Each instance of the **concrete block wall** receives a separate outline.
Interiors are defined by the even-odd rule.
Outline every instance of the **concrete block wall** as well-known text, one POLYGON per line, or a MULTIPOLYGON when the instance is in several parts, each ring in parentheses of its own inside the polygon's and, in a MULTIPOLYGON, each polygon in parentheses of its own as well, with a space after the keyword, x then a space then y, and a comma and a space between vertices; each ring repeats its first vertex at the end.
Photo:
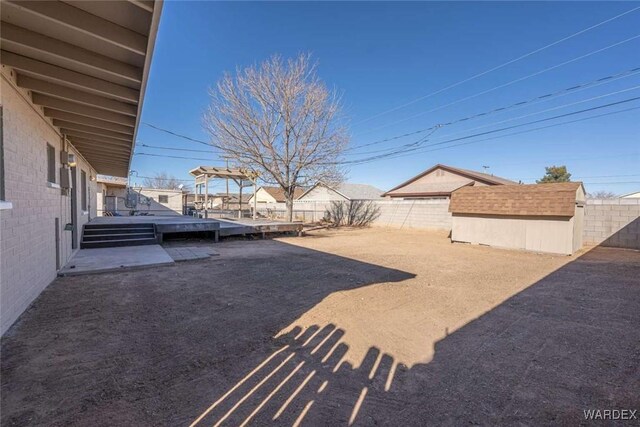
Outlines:
MULTIPOLYGON (((56 181, 60 184, 60 153, 63 143, 61 137, 47 119, 43 117, 40 110, 30 102, 29 94, 14 86, 15 73, 3 66, 1 84, 3 115, 2 127, 4 152, 5 201, 12 203, 12 208, 0 210, 0 333, 3 334, 29 305, 57 275, 56 247, 59 247, 60 264, 64 265, 72 255, 72 232, 64 230, 65 224, 71 222, 71 197, 62 194, 62 189, 47 185, 47 164, 46 143, 53 145, 56 153, 56 181), (59 244, 56 240, 55 218, 59 218, 59 244)), ((79 195, 77 206, 78 230, 96 213, 95 202, 95 182, 89 179, 97 175, 90 165, 70 146, 69 151, 76 153, 78 160, 77 173, 78 189, 80 182, 80 170, 87 172, 88 196, 88 211, 81 211, 81 199, 79 195)))
MULTIPOLYGON (((380 210, 380 215, 372 226, 398 228, 418 228, 451 231, 452 217, 448 210, 449 204, 449 199, 433 199, 431 200, 378 200, 374 201, 380 210)), ((323 218, 326 209, 330 206, 330 202, 296 202, 294 204, 294 220, 308 222, 317 221, 323 218)), ((286 211, 283 204, 263 204, 258 204, 258 212, 279 219, 284 219, 286 211)))
POLYGON ((596 245, 640 249, 640 199, 606 199, 600 200, 592 199, 586 201, 585 210, 583 236, 583 245, 588 246, 596 245))
POLYGON ((449 199, 434 199, 430 200, 388 200, 376 202, 380 209, 380 216, 373 225, 394 228, 416 228, 442 230, 447 231, 451 230, 452 224, 452 214, 448 211, 449 205, 449 199))

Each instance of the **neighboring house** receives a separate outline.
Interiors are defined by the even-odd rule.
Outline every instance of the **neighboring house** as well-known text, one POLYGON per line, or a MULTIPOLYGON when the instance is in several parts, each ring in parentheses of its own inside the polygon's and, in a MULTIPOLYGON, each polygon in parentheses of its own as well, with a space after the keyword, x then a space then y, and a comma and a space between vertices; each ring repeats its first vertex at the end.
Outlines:
POLYGON ((383 191, 373 186, 366 184, 362 184, 344 183, 334 186, 323 183, 318 183, 299 196, 296 202, 323 202, 338 201, 361 200, 375 200, 380 199, 383 191))
POLYGON ((619 196, 619 198, 629 198, 633 199, 640 198, 640 191, 636 192, 635 192, 619 196))
POLYGON ((131 215, 131 213, 161 216, 172 215, 182 215, 184 211, 184 195, 181 190, 138 187, 131 187, 128 191, 126 178, 106 177, 99 176, 97 180, 97 195, 96 199, 98 216, 113 215, 131 215))
POLYGON ((2 2, 1 26, 2 30, 1 80, 0 187, 0 332, 4 333, 37 296, 56 278, 58 270, 66 264, 79 247, 83 225, 96 216, 97 174, 127 177, 159 22, 162 3, 150 1, 88 2, 2 2))
POLYGON ((438 198, 449 199, 453 191, 465 186, 482 186, 501 185, 518 184, 518 182, 485 173, 448 166, 446 165, 438 164, 395 187, 383 194, 384 197, 399 199, 425 199, 438 198))
MULTIPOLYGON (((284 191, 281 187, 263 186, 258 188, 256 192, 256 204, 266 204, 285 203, 286 200, 284 191)), ((298 199, 305 191, 303 188, 297 188, 294 192, 294 200, 298 199)), ((253 207, 253 196, 249 200, 249 204, 253 207)))

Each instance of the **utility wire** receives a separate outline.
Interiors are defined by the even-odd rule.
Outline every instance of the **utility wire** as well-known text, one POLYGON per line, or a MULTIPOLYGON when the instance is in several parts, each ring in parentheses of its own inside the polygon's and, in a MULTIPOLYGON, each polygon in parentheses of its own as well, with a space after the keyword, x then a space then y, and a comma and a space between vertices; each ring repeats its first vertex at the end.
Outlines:
MULTIPOLYGON (((469 141, 442 147, 420 151, 421 153, 426 152, 430 152, 443 150, 460 146, 473 144, 491 140, 499 139, 522 134, 533 132, 559 126, 561 126, 575 123, 594 119, 640 109, 640 107, 634 107, 616 111, 583 118, 534 128, 502 135, 482 139, 473 141, 469 141)), ((637 153, 628 153, 628 154, 609 156, 598 156, 597 159, 606 158, 630 157, 628 155, 637 155, 637 153)), ((395 158, 406 157, 415 153, 405 154, 394 155, 390 158, 395 158)), ((594 158, 579 158, 576 160, 588 160, 594 158)))
POLYGON ((497 66, 448 86, 426 95, 420 97, 401 105, 366 118, 355 123, 354 126, 364 123, 381 116, 398 110, 448 90, 505 67, 554 46, 598 27, 640 9, 640 7, 636 7, 620 14, 591 26, 563 38, 527 53, 497 66))
POLYGON ((518 78, 497 86, 451 102, 413 115, 363 132, 360 134, 368 133, 404 122, 431 112, 437 111, 445 108, 477 97, 528 79, 577 61, 604 51, 639 38, 640 38, 640 34, 634 36, 621 41, 582 55, 536 72, 523 77, 518 78))
MULTIPOLYGON (((640 99, 640 97, 635 97, 615 102, 559 115, 515 125, 492 130, 447 140, 429 144, 419 148, 425 148, 433 146, 441 145, 485 135, 525 126, 533 124, 570 116, 600 109, 634 101, 640 99)), ((347 163, 350 164, 356 164, 389 157, 390 156, 396 154, 403 154, 409 152, 423 152, 419 149, 410 149, 406 150, 401 150, 397 152, 383 154, 366 158, 336 163, 341 164, 347 163)))
MULTIPOLYGON (((441 125, 447 126, 461 122, 487 116, 492 114, 509 110, 522 108, 528 105, 552 99, 589 88, 607 84, 620 79, 630 77, 640 73, 640 67, 636 67, 616 74, 610 75, 563 89, 518 102, 509 105, 478 113, 448 122, 441 125)), ((434 127, 430 127, 368 143, 362 144, 347 148, 345 151, 351 151, 368 146, 375 145, 403 138, 431 130, 434 127)))
POLYGON ((212 151, 210 150, 201 150, 189 149, 170 147, 166 147, 154 145, 147 144, 143 143, 140 143, 137 145, 149 148, 158 149, 177 151, 199 152, 202 153, 210 153, 211 155, 212 151))
MULTIPOLYGON (((611 82, 621 78, 632 76, 640 73, 640 67, 636 67, 616 74, 609 75, 598 79, 576 85, 554 92, 546 94, 527 100, 517 102, 508 106, 501 107, 461 118, 442 124, 445 125, 450 125, 495 113, 524 106, 537 101, 546 100, 564 93, 570 93, 590 87, 611 82)), ((350 151, 365 147, 379 144, 419 134, 433 130, 437 126, 430 127, 407 133, 347 148, 345 151, 350 151)), ((216 147, 212 144, 147 122, 142 123, 157 130, 185 140, 213 147, 216 147)), ((145 147, 180 151, 203 152, 207 153, 220 154, 207 150, 201 150, 183 149, 154 146, 142 143, 140 144, 145 147)), ((366 153, 357 153, 361 155, 366 153)))

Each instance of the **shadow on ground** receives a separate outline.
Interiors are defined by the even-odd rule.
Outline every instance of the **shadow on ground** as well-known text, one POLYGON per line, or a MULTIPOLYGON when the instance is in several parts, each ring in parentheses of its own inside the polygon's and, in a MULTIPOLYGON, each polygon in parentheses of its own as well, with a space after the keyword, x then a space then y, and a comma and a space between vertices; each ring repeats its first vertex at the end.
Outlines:
POLYGON ((371 346, 358 367, 345 360, 350 344, 340 339, 347 333, 339 324, 316 325, 305 329, 295 327, 294 321, 329 295, 378 283, 399 286, 414 274, 272 241, 261 241, 248 252, 244 241, 226 244, 227 255, 211 260, 136 272, 60 279, 50 286, 2 340, 2 425, 246 425, 375 425, 580 423, 585 409, 639 409, 640 371, 640 256, 637 252, 597 248, 568 264, 437 342, 432 361, 408 366, 397 363, 393 355, 371 346), (276 333, 292 325, 290 332, 275 339, 276 333))

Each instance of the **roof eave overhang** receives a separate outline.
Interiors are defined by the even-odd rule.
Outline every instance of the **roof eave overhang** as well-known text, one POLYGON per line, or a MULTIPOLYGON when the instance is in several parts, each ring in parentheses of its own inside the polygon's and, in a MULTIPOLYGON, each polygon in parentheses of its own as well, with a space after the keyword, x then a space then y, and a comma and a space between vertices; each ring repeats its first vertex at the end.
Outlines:
POLYGON ((74 2, 50 1, 26 2, 4 0, 1 13, 2 64, 15 73, 14 85, 26 95, 58 133, 80 153, 98 173, 127 177, 131 163, 162 7, 163 1, 74 2))

